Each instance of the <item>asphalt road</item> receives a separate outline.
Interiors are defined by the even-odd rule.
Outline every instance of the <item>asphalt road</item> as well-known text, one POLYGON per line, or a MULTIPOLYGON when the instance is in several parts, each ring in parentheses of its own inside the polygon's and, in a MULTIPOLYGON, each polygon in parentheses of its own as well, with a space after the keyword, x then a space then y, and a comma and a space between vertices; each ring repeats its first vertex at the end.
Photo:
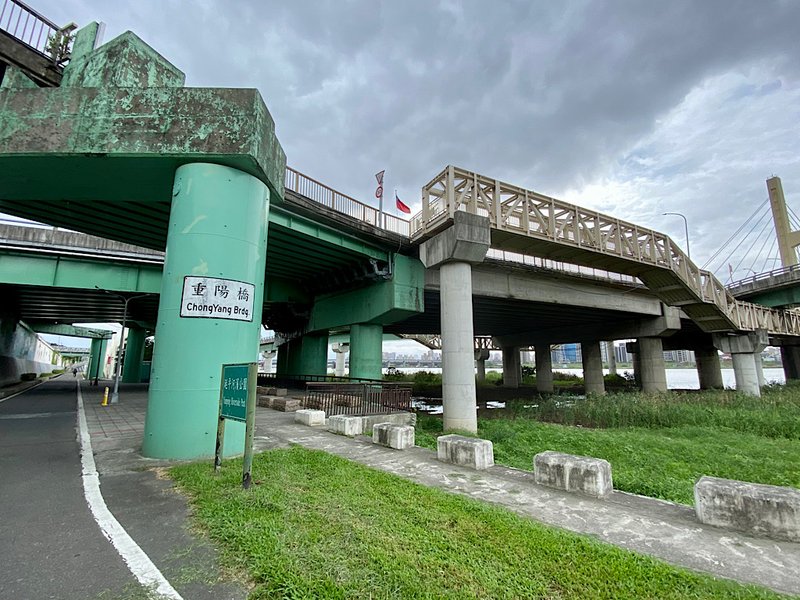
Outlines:
POLYGON ((0 598, 29 599, 84 599, 99 596, 114 598, 123 596, 139 586, 119 555, 103 535, 91 514, 84 496, 81 473, 80 451, 77 439, 77 400, 75 379, 70 373, 0 403, 0 583, 0 598))

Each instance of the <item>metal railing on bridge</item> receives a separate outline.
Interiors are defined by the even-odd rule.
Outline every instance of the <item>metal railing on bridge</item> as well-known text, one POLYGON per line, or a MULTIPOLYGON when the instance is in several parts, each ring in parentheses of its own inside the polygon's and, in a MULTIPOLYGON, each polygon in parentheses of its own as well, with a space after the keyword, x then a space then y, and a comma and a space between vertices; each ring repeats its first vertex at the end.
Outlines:
POLYGON ((293 191, 331 209, 379 228, 408 237, 409 233, 409 221, 384 212, 382 224, 380 211, 375 208, 337 191, 330 187, 287 166, 284 184, 285 188, 293 191))
POLYGON ((727 284, 725 289, 734 294, 741 288, 768 281, 782 275, 793 273, 800 273, 800 264, 796 264, 753 275, 727 284))
POLYGON ((589 266, 613 266, 616 271, 635 275, 667 304, 681 307, 705 331, 724 331, 765 329, 774 334, 800 335, 800 312, 780 311, 736 300, 713 274, 698 268, 667 235, 550 197, 463 169, 448 166, 423 188, 422 211, 411 219, 411 239, 420 240, 434 235, 451 221, 457 210, 488 217, 492 228, 505 234, 491 236, 499 250, 505 242, 518 251, 521 247, 536 248, 536 254, 553 257, 569 256, 569 262, 589 266), (524 244, 520 236, 528 239, 524 244))
POLYGON ((18 40, 59 65, 68 60, 71 42, 70 33, 76 27, 73 23, 65 27, 59 26, 19 0, 2 0, 0 7, 0 28, 18 40))

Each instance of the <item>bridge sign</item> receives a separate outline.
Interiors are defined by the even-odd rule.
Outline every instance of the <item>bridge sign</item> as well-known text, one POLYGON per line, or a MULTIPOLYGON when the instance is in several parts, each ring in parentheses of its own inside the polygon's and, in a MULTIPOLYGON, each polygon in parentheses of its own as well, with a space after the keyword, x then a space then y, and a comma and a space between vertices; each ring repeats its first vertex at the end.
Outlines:
POLYGON ((222 364, 218 426, 214 465, 216 471, 220 468, 222 460, 225 426, 225 419, 233 420, 246 423, 242 486, 246 489, 250 487, 251 479, 252 456, 256 395, 257 363, 222 364))
POLYGON ((254 284, 233 280, 205 277, 185 276, 180 309, 180 316, 184 318, 211 318, 252 322, 255 288, 254 284))

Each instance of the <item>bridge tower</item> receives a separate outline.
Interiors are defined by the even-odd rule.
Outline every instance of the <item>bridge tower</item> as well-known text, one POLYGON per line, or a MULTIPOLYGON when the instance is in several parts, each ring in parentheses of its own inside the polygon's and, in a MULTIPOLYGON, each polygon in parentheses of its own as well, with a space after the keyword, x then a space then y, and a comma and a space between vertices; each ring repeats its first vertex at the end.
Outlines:
POLYGON ((786 267, 798 264, 795 247, 800 245, 800 231, 791 231, 782 184, 779 177, 774 176, 766 180, 769 196, 782 265, 786 267))

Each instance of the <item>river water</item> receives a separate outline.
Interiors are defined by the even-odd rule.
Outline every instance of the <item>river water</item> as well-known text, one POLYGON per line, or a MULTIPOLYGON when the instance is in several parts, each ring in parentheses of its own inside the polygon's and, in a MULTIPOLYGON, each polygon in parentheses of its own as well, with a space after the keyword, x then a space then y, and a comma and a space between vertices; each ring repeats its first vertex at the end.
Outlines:
MULTIPOLYGON (((699 389, 699 381, 696 369, 674 368, 676 369, 666 369, 667 385, 669 389, 699 389)), ((765 383, 785 383, 783 368, 764 368, 765 383)), ((733 369, 722 368, 723 382, 726 388, 736 388, 733 369)), ((398 370, 405 373, 414 373, 420 371, 426 371, 434 373, 441 373, 441 368, 399 368, 398 370)), ((560 368, 553 371, 572 374, 582 377, 583 373, 582 369, 560 368)), ((618 369, 618 373, 622 375, 627 369, 618 369)), ((499 371, 492 369, 486 371, 499 371)), ((631 368, 626 371, 632 372, 631 368)), ((608 373, 607 368, 604 373, 608 373)))

